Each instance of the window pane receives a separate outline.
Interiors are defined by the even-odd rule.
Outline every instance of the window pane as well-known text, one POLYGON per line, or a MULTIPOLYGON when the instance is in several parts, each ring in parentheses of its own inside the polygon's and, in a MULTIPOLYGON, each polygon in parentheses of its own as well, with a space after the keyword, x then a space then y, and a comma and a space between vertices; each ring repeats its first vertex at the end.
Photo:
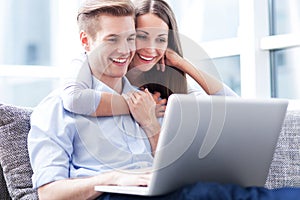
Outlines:
POLYGON ((0 102, 5 103, 11 104, 19 106, 23 106, 34 107, 46 96, 55 88, 60 85, 59 79, 52 79, 54 78, 48 79, 42 78, 38 79, 28 78, 21 78, 11 77, 7 78, 3 77, 0 77, 0 102))
POLYGON ((50 0, 28 0, 24 1, 14 0, 10 0, 1 2, 0 15, 0 27, 1 31, 0 38, 0 64, 13 65, 51 65, 51 53, 50 48, 51 44, 50 17, 50 0))
POLYGON ((277 50, 273 52, 275 57, 274 61, 275 67, 275 87, 276 89, 275 93, 276 97, 283 98, 300 99, 300 89, 299 91, 300 81, 299 77, 300 71, 299 63, 300 51, 300 47, 296 48, 294 48, 282 50, 277 50))
POLYGON ((185 35, 197 42, 208 41, 212 40, 228 38, 237 36, 237 33, 239 21, 239 0, 183 0, 168 0, 168 2, 172 7, 177 19, 179 26, 180 33, 185 35))
POLYGON ((300 1, 298 0, 273 0, 273 7, 274 11, 273 16, 273 27, 273 34, 283 34, 295 32, 300 31, 300 1))
POLYGON ((241 86, 240 67, 240 57, 238 56, 230 56, 232 57, 228 57, 213 59, 213 61, 220 75, 223 82, 239 95, 241 95, 241 86))

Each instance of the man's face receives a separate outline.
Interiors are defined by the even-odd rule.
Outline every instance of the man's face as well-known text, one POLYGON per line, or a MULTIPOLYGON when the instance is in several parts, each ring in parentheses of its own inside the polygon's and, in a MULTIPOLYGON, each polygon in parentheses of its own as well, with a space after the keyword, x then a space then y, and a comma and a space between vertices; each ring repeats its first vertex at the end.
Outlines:
POLYGON ((106 80, 106 78, 119 78, 124 76, 127 72, 128 66, 132 59, 134 55, 135 51, 135 40, 136 34, 134 20, 131 16, 120 17, 108 15, 103 15, 98 18, 100 28, 98 32, 94 41, 90 42, 90 52, 88 53, 88 57, 93 75, 101 81, 106 80))

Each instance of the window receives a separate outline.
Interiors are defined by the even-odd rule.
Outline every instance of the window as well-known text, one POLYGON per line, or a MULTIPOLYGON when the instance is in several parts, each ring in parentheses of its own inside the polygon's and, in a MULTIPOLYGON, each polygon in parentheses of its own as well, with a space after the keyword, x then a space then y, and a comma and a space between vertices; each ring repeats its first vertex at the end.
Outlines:
POLYGON ((231 56, 229 57, 217 58, 213 60, 216 66, 216 67, 220 74, 221 78, 222 81, 238 94, 240 95, 241 93, 241 88, 240 71, 240 57, 238 56, 231 56))
POLYGON ((50 29, 51 24, 50 17, 50 0, 39 1, 39 0, 20 1, 16 0, 11 0, 4 3, 2 1, 1 24, 1 30, 2 34, 1 41, 1 48, 3 51, 1 52, 0 63, 8 65, 51 65, 51 45, 52 41, 50 29))
POLYGON ((1 3, 0 10, 0 91, 0 102, 23 106, 35 106, 48 94, 55 88, 59 87, 62 68, 69 63, 74 53, 79 51, 76 41, 80 41, 77 37, 76 14, 79 0, 70 2, 57 0, 29 0, 25 1, 12 0, 1 3))
POLYGON ((300 31, 300 1, 298 0, 284 0, 286 1, 278 0, 272 0, 270 4, 272 15, 272 23, 273 29, 271 34, 273 35, 280 34, 286 34, 300 31))
MULTIPOLYGON (((299 74, 300 36, 300 0, 294 0, 190 0, 166 0, 174 10, 179 26, 180 35, 186 39, 183 43, 185 56, 197 58, 198 49, 205 52, 214 65, 218 75, 226 84, 243 97, 264 98, 274 97, 279 98, 299 99, 299 74)), ((26 3, 15 0, 3 2, 0 7, 0 70, 0 102, 6 102, 23 106, 34 106, 45 96, 60 84, 61 77, 63 68, 70 63, 71 59, 78 55, 80 48, 76 20, 77 10, 80 0, 71 1, 47 0, 42 1, 36 0, 27 0, 26 3)), ((204 67, 200 63, 197 67, 204 67)))
POLYGON ((275 97, 295 99, 300 99, 300 92, 298 88, 300 84, 299 78, 300 70, 299 66, 300 46, 300 41, 300 0, 288 0, 286 1, 274 0, 270 2, 270 8, 271 16, 270 20, 271 28, 271 35, 274 35, 272 40, 268 42, 273 42, 273 46, 267 44, 266 48, 271 51, 272 87, 272 96, 275 97))
POLYGON ((300 81, 299 77, 300 73, 299 62, 300 53, 300 49, 299 47, 297 48, 291 48, 273 51, 272 53, 274 56, 274 64, 273 62, 274 67, 273 71, 274 87, 274 91, 273 96, 281 98, 300 99, 300 89, 299 91, 300 81))
POLYGON ((189 37, 204 49, 213 60, 220 75, 223 81, 235 91, 245 97, 272 97, 296 99, 299 98, 299 93, 296 87, 300 84, 297 78, 300 70, 298 66, 300 61, 296 59, 299 55, 300 37, 300 0, 289 0, 285 1, 277 0, 256 0, 252 1, 248 0, 227 0, 223 1, 197 0, 190 0, 184 3, 178 0, 170 0, 169 3, 173 8, 177 17, 181 33, 189 37))
POLYGON ((201 42, 215 40, 237 37, 239 21, 239 8, 238 0, 188 0, 184 1, 178 0, 168 0, 169 3, 175 13, 178 24, 180 29, 180 33, 190 37, 192 39, 197 42, 201 42))
MULTIPOLYGON (((183 37, 182 42, 184 47, 184 55, 187 57, 200 57, 203 50, 205 51, 212 60, 216 69, 214 70, 218 71, 218 77, 237 93, 241 94, 240 70, 239 51, 237 46, 237 40, 239 25, 239 0, 190 0, 186 1, 176 0, 168 0, 169 3, 175 13, 179 28, 180 33, 183 37), (231 45, 229 49, 227 45, 231 45)), ((206 66, 196 66, 203 70, 206 66)))

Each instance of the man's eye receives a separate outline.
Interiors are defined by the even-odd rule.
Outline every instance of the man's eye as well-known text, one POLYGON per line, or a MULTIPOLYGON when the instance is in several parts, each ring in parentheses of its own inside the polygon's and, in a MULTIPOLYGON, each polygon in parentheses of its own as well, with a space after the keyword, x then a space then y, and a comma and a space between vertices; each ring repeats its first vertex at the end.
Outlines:
POLYGON ((136 38, 135 37, 132 37, 128 38, 128 41, 135 41, 136 38))
POLYGON ((117 42, 117 38, 111 38, 107 39, 107 41, 112 42, 117 42))

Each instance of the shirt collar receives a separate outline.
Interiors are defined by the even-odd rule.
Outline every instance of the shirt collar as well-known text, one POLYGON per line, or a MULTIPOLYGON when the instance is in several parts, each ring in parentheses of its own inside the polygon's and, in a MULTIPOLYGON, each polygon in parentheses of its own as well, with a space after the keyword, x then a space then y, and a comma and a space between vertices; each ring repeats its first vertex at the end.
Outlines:
MULTIPOLYGON (((99 80, 94 76, 92 76, 92 89, 94 89, 98 91, 107 92, 115 94, 117 94, 117 92, 101 81, 99 80)), ((122 94, 124 94, 128 93, 128 92, 133 90, 137 90, 137 88, 130 83, 126 77, 123 77, 122 79, 122 83, 123 87, 122 94)))

